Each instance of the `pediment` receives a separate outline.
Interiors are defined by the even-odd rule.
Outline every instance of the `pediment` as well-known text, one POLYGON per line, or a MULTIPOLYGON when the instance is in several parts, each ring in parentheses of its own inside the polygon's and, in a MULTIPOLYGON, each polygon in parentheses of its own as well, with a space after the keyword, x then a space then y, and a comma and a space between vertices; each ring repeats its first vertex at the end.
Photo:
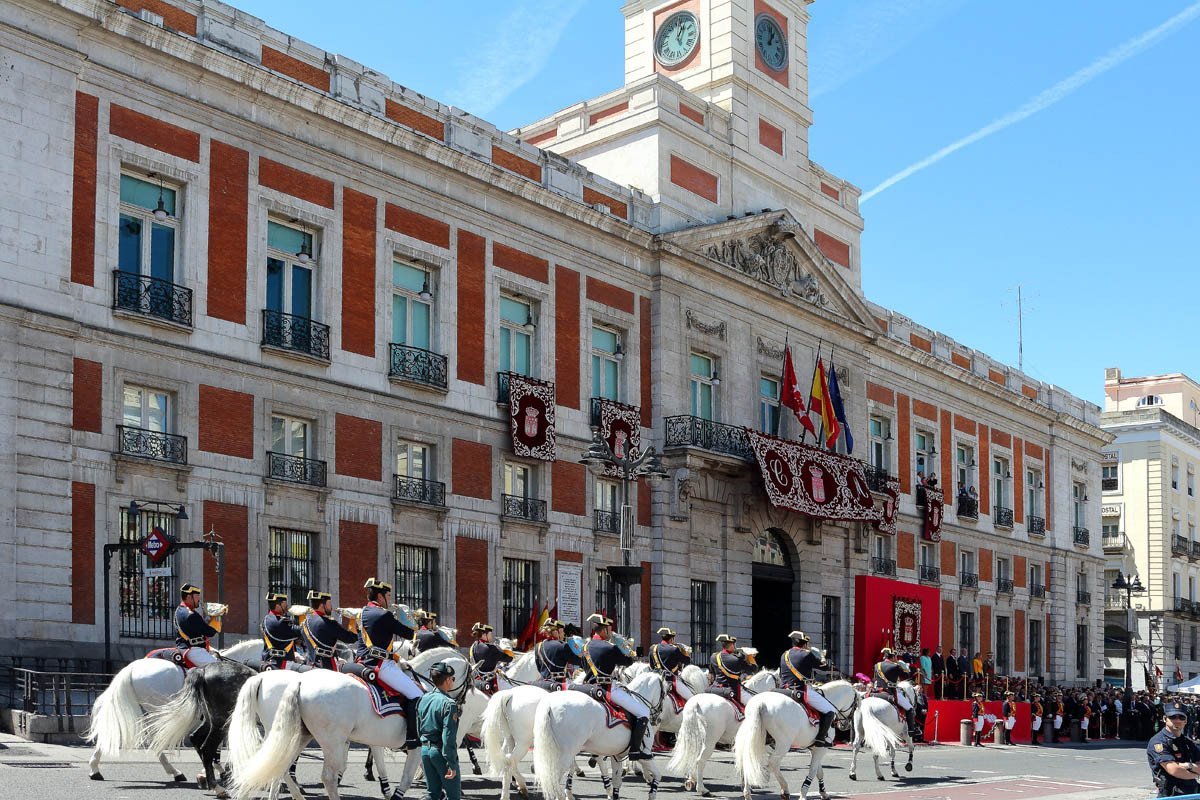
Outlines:
POLYGON ((801 225, 786 210, 678 231, 664 238, 682 249, 765 285, 771 291, 793 300, 799 306, 806 306, 879 332, 880 326, 861 296, 839 272, 842 268, 829 261, 801 225))

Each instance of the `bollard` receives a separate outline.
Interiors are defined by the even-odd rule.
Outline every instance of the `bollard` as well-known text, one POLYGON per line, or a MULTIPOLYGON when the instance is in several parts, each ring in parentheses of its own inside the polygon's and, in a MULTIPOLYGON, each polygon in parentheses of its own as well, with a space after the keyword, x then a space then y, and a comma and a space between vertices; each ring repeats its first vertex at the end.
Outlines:
POLYGON ((974 722, 970 719, 965 719, 960 721, 960 745, 965 746, 971 746, 973 742, 974 730, 974 722))

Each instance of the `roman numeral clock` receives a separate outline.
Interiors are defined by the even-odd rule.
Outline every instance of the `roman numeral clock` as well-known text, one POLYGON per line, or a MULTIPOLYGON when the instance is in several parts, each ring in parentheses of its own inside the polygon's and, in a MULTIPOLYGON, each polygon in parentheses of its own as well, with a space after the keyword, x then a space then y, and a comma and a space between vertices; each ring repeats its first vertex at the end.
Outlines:
POLYGON ((695 51, 699 38, 699 21, 695 14, 689 11, 679 11, 669 16, 659 28, 655 37, 654 50, 655 59, 664 67, 672 68, 681 64, 695 51))
POLYGON ((775 72, 783 71, 788 61, 788 48, 787 37, 774 17, 769 14, 764 13, 757 16, 754 29, 756 46, 763 63, 771 70, 775 72))

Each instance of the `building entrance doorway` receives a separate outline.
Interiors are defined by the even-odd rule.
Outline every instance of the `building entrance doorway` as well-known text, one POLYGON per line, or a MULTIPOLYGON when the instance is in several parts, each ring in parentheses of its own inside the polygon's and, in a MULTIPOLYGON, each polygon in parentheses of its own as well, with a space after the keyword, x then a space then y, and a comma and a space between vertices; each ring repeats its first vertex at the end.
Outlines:
POLYGON ((789 553, 781 532, 768 528, 755 540, 752 568, 752 646, 758 650, 758 662, 763 668, 772 669, 778 666, 781 655, 789 646, 786 635, 796 628, 793 624, 793 592, 795 577, 789 553))

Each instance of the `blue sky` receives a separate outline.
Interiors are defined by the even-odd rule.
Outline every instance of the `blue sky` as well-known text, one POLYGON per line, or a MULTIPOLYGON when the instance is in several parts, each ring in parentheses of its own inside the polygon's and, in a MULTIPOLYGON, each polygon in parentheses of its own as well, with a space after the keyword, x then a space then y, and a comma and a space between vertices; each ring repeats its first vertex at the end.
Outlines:
MULTIPOLYGON (((1200 87, 1200 3, 1193 0, 1070 0, 1002 4, 977 0, 819 0, 810 6, 809 55, 815 123, 810 135, 812 159, 870 192, 907 168, 1000 120, 1000 129, 878 193, 864 204, 864 287, 868 297, 1009 363, 1017 361, 1016 286, 1025 296, 1025 369, 1029 374, 1101 403, 1104 366, 1121 366, 1127 376, 1180 370, 1200 379, 1192 321, 1200 292, 1200 87), (1005 117, 1024 108, 1038 111, 1003 127, 1005 117)), ((322 0, 234 0, 234 4, 292 35, 375 68, 401 84, 510 128, 619 87, 623 73, 623 23, 616 0, 522 0, 449 4, 376 0, 334 4, 322 0)))

